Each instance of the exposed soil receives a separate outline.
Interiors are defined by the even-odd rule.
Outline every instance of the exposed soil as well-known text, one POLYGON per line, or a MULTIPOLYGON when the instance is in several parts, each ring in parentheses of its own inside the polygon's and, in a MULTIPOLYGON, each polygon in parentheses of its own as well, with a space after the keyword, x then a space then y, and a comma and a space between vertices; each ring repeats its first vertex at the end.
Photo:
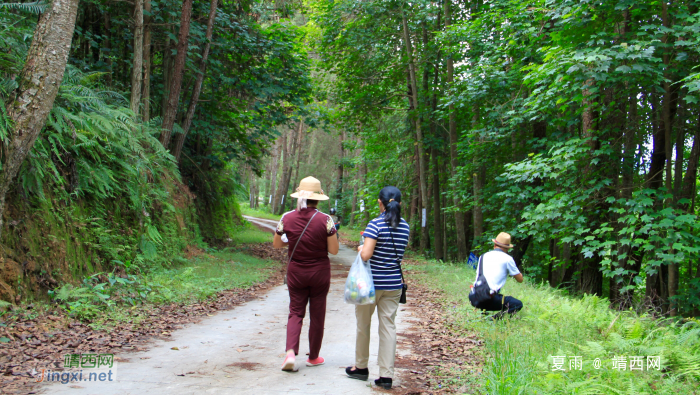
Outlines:
POLYGON ((251 371, 258 370, 261 364, 257 363, 249 362, 235 362, 227 365, 225 366, 231 367, 235 367, 246 370, 251 371))
MULTIPOLYGON (((460 378, 471 374, 480 373, 484 362, 482 353, 483 343, 477 333, 467 332, 456 326, 442 298, 443 295, 415 281, 411 281, 411 271, 404 271, 405 276, 409 279, 409 287, 407 293, 407 304, 409 313, 417 318, 408 333, 398 333, 398 348, 408 348, 412 351, 408 356, 398 357, 396 361, 396 367, 406 369, 407 373, 401 373, 402 388, 391 391, 402 395, 415 394, 436 394, 469 392, 468 388, 460 388, 460 378)), ((415 267, 420 264, 411 260, 411 265, 415 267)))
POLYGON ((348 247, 355 249, 359 246, 359 240, 360 236, 359 231, 356 236, 358 236, 351 239, 345 237, 341 234, 339 241, 340 243, 345 245, 348 247))
POLYGON ((142 351, 148 349, 149 342, 155 338, 166 339, 170 337, 172 332, 186 324, 195 323, 203 317, 221 310, 227 310, 262 295, 270 288, 281 284, 286 269, 283 250, 273 250, 269 244, 248 245, 245 252, 260 258, 277 260, 280 264, 271 273, 266 281, 245 289, 233 289, 220 292, 217 296, 203 302, 185 305, 140 306, 134 309, 134 316, 140 315, 146 317, 137 324, 132 321, 115 323, 109 330, 95 330, 86 324, 69 317, 63 309, 55 308, 45 312, 35 313, 29 308, 18 316, 13 316, 12 320, 0 321, 0 336, 10 340, 5 343, 0 343, 0 393, 15 394, 29 394, 38 391, 34 377, 37 373, 36 369, 45 368, 53 366, 57 372, 62 367, 64 355, 83 353, 114 353, 117 361, 126 361, 125 353, 132 351, 142 351))

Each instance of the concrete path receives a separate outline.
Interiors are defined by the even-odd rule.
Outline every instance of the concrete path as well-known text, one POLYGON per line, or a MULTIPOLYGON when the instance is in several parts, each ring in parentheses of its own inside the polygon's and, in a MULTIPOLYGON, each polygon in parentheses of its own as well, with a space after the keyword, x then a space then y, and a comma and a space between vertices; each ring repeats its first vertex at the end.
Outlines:
MULTIPOLYGON (((378 336, 375 316, 372 327, 370 370, 370 381, 352 380, 345 375, 344 368, 354 363, 355 328, 354 306, 345 304, 342 297, 347 270, 355 259, 357 253, 342 245, 339 254, 331 257, 333 278, 328 298, 325 335, 321 354, 326 360, 325 366, 305 367, 305 362, 308 349, 308 312, 302 329, 300 355, 297 360, 298 373, 287 373, 280 370, 284 355, 289 297, 285 285, 279 285, 261 297, 228 311, 224 311, 172 333, 170 341, 155 340, 149 352, 125 353, 118 356, 126 362, 119 362, 116 382, 87 382, 63 384, 49 384, 43 388, 50 394, 169 394, 307 394, 370 394, 372 380, 378 376, 377 357, 378 336)), ((402 304, 397 317, 397 332, 405 332, 409 324, 402 304)), ((274 229, 277 221, 254 219, 259 225, 274 229)))

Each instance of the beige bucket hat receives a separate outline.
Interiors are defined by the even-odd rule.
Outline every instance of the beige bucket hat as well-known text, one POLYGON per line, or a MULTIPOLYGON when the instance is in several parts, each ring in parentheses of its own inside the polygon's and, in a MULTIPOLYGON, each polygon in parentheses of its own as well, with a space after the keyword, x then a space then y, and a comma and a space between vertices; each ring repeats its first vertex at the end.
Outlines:
POLYGON ((317 179, 313 177, 306 177, 300 181, 299 187, 295 190, 298 191, 290 195, 291 198, 299 198, 315 200, 328 200, 329 198, 324 192, 321 186, 321 182, 317 179))
POLYGON ((507 233, 503 232, 500 232, 496 238, 497 239, 492 239, 492 240, 497 246, 510 249, 515 247, 511 243, 511 235, 507 233))

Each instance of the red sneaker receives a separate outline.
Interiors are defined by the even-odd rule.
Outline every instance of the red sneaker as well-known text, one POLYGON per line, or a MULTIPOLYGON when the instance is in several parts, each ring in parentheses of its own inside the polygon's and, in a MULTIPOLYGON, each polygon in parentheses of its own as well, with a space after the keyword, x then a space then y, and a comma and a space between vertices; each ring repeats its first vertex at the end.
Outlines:
POLYGON ((323 365, 325 362, 324 358, 320 357, 317 358, 313 360, 309 359, 307 359, 306 364, 306 366, 312 367, 315 366, 323 365))
POLYGON ((282 371, 287 371, 294 372, 298 370, 296 369, 295 368, 295 357, 294 353, 288 353, 283 363, 282 367, 282 371))

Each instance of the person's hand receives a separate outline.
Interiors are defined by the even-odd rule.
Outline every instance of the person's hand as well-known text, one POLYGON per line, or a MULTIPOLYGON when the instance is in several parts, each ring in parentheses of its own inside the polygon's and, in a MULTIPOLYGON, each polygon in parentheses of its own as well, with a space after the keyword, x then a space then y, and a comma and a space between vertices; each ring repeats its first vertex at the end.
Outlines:
POLYGON ((358 252, 361 252, 363 247, 362 245, 361 245, 357 247, 358 252))

